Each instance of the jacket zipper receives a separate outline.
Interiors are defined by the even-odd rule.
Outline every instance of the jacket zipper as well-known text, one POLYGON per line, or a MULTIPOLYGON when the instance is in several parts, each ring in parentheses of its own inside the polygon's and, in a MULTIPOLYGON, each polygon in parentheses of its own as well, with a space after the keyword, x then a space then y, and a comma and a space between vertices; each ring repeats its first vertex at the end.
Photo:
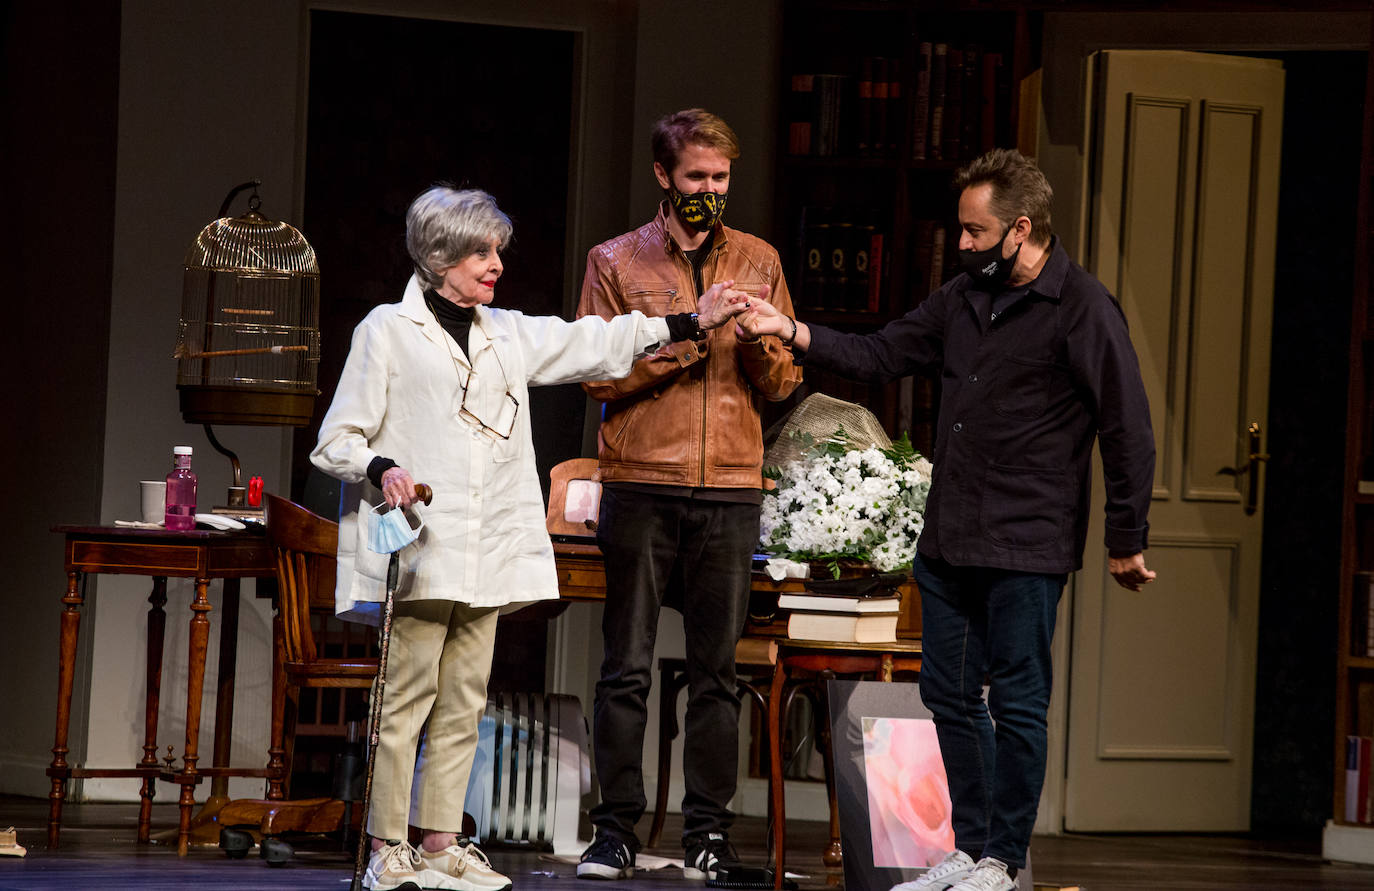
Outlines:
MULTIPOLYGON (((705 365, 703 373, 701 424, 701 435, 699 453, 699 485, 705 487, 707 441, 706 441, 709 401, 707 397, 707 389, 709 385, 709 372, 710 350, 704 359, 705 365)), ((697 293, 694 299, 694 306, 696 306, 702 294, 697 293)), ((693 290, 697 289, 694 273, 692 276, 693 290)), ((695 343, 694 350, 699 348, 695 343)))
MULTIPOLYGON (((705 487, 706 467, 706 449, 707 421, 709 406, 708 394, 710 350, 704 359, 706 366, 703 373, 701 425, 701 435, 699 451, 699 486, 705 487)), ((694 297, 693 306, 695 310, 701 296, 701 292, 696 283, 695 271, 687 260, 680 247, 678 247, 679 254, 688 267, 688 277, 694 297)), ((711 255, 718 251, 718 245, 712 244, 711 255)), ((705 264, 703 264, 703 282, 706 280, 705 264)), ((712 259, 708 253, 707 261, 712 259)))

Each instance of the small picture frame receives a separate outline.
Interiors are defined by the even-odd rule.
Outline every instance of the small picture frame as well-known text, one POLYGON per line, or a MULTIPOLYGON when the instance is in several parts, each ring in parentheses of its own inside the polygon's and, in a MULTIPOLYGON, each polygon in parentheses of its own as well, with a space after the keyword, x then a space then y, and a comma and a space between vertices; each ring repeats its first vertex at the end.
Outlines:
MULTIPOLYGON (((895 885, 916 879, 929 867, 939 862, 954 845, 948 786, 931 713, 922 703, 917 683, 831 680, 827 691, 831 723, 831 752, 839 814, 845 891, 887 891, 895 885)), ((1029 858, 1017 877, 1018 889, 1033 889, 1029 858)))
POLYGON ((594 531, 597 524, 601 492, 600 482, 586 479, 570 479, 567 484, 565 504, 563 517, 565 521, 579 525, 594 531))

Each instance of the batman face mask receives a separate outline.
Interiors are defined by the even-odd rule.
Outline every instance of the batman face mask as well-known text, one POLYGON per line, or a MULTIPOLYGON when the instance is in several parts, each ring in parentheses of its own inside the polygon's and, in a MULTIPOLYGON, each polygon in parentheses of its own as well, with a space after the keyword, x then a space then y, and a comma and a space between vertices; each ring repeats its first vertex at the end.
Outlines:
POLYGON ((712 229, 723 213, 726 204, 727 194, 708 191, 703 191, 686 195, 670 185, 667 194, 671 205, 685 224, 700 232, 705 232, 712 229))
POLYGON ((389 508, 383 507, 374 512, 369 530, 368 545, 369 549, 379 554, 389 554, 398 551, 415 541, 424 525, 423 519, 416 514, 410 514, 399 508, 389 508))

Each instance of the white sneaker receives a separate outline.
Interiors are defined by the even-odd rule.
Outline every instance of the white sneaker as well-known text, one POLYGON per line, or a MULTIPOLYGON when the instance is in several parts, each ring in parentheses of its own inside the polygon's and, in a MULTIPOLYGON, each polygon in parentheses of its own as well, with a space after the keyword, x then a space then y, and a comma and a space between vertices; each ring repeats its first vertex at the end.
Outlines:
POLYGON ((418 853, 420 867, 417 871, 421 886, 426 889, 446 889, 450 891, 505 891, 513 886, 510 879, 494 870, 484 853, 468 839, 461 838, 439 852, 431 852, 421 848, 418 853))
POLYGON ((403 840, 395 844, 388 844, 373 851, 363 880, 363 887, 372 891, 391 891, 404 888, 417 889, 421 887, 416 870, 419 864, 419 853, 407 842, 403 840))
POLYGON ((1017 886, 1015 880, 1008 875, 1008 865, 995 858, 983 857, 966 877, 951 887, 950 891, 1016 891, 1017 886))
POLYGON ((929 869, 917 879, 894 886, 890 891, 946 891, 973 871, 976 863, 962 851, 956 849, 945 856, 942 861, 929 869))

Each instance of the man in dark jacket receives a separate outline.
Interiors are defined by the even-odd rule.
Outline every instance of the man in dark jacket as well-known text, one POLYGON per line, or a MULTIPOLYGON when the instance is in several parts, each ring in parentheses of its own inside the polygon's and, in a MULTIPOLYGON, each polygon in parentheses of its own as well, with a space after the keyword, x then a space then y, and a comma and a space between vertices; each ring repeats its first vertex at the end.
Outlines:
POLYGON ((1105 470, 1107 566, 1119 585, 1135 591, 1156 576, 1144 564, 1155 450, 1144 386, 1120 306, 1104 286, 1070 259, 1050 230, 1051 187, 1038 167, 1014 150, 993 150, 958 172, 961 273, 904 316, 871 335, 845 334, 797 321, 757 302, 740 318, 746 332, 780 336, 804 362, 862 380, 884 381, 928 369, 941 372, 941 395, 932 486, 913 570, 922 596, 923 644, 922 697, 934 716, 952 799, 956 850, 903 891, 1008 891, 1024 862, 1046 768, 1046 715, 1051 691, 1051 646, 1057 606, 1068 573, 1080 569, 1089 521, 1091 445, 1098 440, 1105 470), (985 677, 990 686, 986 705, 981 694, 985 677))
MULTIPOLYGON (((599 471, 603 485, 597 534, 608 574, 602 627, 605 649, 594 705, 594 755, 602 800, 590 812, 596 836, 576 869, 579 878, 618 879, 633 875, 637 822, 646 809, 641 760, 656 631, 661 605, 677 606, 683 614, 689 687, 684 746, 683 840, 687 878, 714 878, 716 863, 735 859, 727 834, 733 817, 727 806, 736 791, 739 700, 735 675, 735 650, 746 614, 752 556, 758 541, 763 449, 759 405, 786 398, 802 379, 789 351, 774 337, 751 337, 730 324, 640 359, 626 379, 583 384, 591 396, 604 403, 599 439, 599 471)), ((578 314, 610 318, 633 310, 669 318, 696 311, 700 295, 715 283, 733 283, 732 300, 742 292, 787 314, 793 312, 777 252, 763 240, 720 223, 739 141, 724 120, 699 108, 663 117, 652 131, 653 172, 666 197, 653 221, 590 250, 578 314)))

